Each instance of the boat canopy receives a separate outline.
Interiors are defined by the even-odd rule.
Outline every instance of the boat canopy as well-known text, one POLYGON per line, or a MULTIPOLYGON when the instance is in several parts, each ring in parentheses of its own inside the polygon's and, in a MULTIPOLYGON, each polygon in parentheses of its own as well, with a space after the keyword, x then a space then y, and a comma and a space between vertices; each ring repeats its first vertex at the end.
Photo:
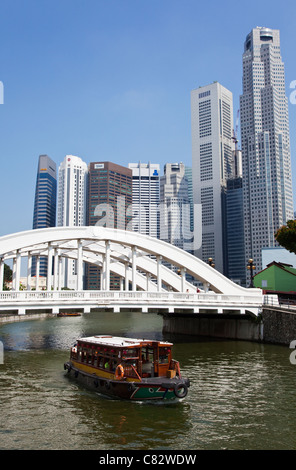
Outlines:
POLYGON ((168 342, 162 341, 156 341, 144 339, 140 339, 119 337, 107 335, 97 335, 95 336, 86 337, 82 338, 79 338, 78 342, 81 343, 92 343, 90 344, 109 346, 121 348, 122 347, 127 348, 132 347, 130 348, 141 347, 146 344, 158 343, 161 347, 169 347, 173 344, 168 342))

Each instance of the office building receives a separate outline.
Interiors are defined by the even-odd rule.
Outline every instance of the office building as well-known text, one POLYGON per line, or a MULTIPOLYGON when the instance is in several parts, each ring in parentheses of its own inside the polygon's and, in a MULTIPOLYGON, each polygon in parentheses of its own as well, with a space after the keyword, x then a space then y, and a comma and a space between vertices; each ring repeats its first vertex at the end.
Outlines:
POLYGON ((257 273, 261 268, 261 249, 276 246, 274 236, 276 230, 288 220, 293 218, 292 186, 290 154, 288 107, 288 102, 285 92, 285 81, 284 64, 281 57, 279 31, 257 26, 247 36, 244 44, 243 61, 243 90, 240 100, 240 111, 243 181, 244 215, 246 255, 246 264, 248 258, 253 258, 257 273))
POLYGON ((192 247, 192 236, 190 228, 190 210, 189 187, 187 178, 185 172, 185 165, 182 163, 167 163, 164 167, 164 174, 160 180, 160 239, 172 244, 189 252, 192 247))
POLYGON ((185 178, 187 179, 188 187, 188 195, 190 206, 190 230, 193 234, 194 230, 194 211, 193 192, 192 173, 192 167, 189 167, 185 166, 185 178))
POLYGON ((242 180, 242 175, 237 175, 227 179, 225 196, 226 200, 226 233, 227 243, 224 262, 225 266, 225 275, 238 284, 246 287, 246 275, 245 252, 244 227, 243 197, 242 180))
MULTIPOLYGON (((86 223, 86 199, 87 177, 88 168, 86 163, 79 157, 71 155, 66 155, 59 167, 58 196, 58 203, 57 226, 84 226, 86 223)), ((63 264, 64 274, 64 287, 71 289, 75 289, 77 285, 76 261, 65 259, 63 264)))
MULTIPOLYGON (((88 188, 87 225, 95 225, 121 229, 124 230, 132 230, 132 170, 111 162, 90 162, 88 169, 88 188)), ((100 289, 101 284, 100 269, 96 265, 87 264, 86 289, 100 289)), ((119 277, 111 273, 110 278, 110 289, 119 289, 120 285, 119 277)))
POLYGON ((202 229, 197 233, 195 228, 195 238, 200 236, 201 240, 195 240, 195 246, 199 247, 195 251, 196 256, 206 262, 211 258, 217 270, 223 273, 225 269, 226 231, 225 220, 225 195, 227 178, 232 177, 234 143, 232 138, 233 122, 233 100, 231 92, 217 82, 191 91, 192 154, 192 166, 193 198, 194 204, 202 208, 202 229))
POLYGON ((130 163, 128 166, 132 173, 133 184, 132 221, 132 230, 143 234, 159 238, 159 212, 160 190, 160 168, 159 164, 145 163, 140 162, 136 163, 130 163))
MULTIPOLYGON (((53 227, 56 225, 56 208, 57 186, 56 164, 51 158, 46 155, 39 155, 35 194, 33 221, 33 229, 39 229, 53 227)), ((47 257, 40 257, 39 275, 46 277, 47 275, 47 257)), ((32 263, 32 275, 36 276, 36 258, 33 256, 32 263)))

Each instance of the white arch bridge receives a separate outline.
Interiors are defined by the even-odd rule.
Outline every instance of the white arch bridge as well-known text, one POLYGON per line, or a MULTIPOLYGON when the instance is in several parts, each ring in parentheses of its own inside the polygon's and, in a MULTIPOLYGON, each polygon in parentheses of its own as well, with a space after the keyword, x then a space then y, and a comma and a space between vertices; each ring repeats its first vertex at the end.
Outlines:
POLYGON ((99 308, 111 308, 115 311, 135 308, 147 312, 152 311, 202 313, 233 313, 258 315, 265 299, 260 289, 246 289, 234 283, 213 268, 194 256, 172 245, 154 238, 129 231, 93 226, 86 227, 58 227, 21 232, 0 237, 0 311, 16 311, 20 314, 42 309, 56 313, 64 309, 81 309, 84 313, 99 308), (85 263, 97 266, 100 271, 100 290, 83 290, 83 283, 85 263), (65 273, 63 268, 65 259, 75 260, 75 288, 71 290, 64 290, 65 273), (12 290, 3 292, 4 263, 10 260, 13 268, 12 290), (40 289, 40 257, 48 257, 46 288, 40 289), (119 290, 110 290, 110 277, 112 273, 120 279, 119 290), (36 289, 32 290, 32 258, 36 256, 36 289), (27 277, 27 290, 20 290, 20 276, 24 269, 27 277), (198 293, 195 285, 186 279, 186 273, 202 287, 198 293))

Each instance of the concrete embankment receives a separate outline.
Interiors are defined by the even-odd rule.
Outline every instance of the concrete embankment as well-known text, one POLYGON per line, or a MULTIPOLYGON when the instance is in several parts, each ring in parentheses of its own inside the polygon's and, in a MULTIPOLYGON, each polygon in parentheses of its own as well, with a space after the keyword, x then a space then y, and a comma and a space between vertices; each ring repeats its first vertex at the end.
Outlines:
POLYGON ((9 313, 11 314, 1 314, 0 317, 0 324, 10 323, 24 321, 40 319, 43 319, 47 317, 51 317, 54 315, 51 313, 31 313, 33 314, 28 313, 24 315, 18 315, 17 313, 13 314, 9 313))
POLYGON ((282 306, 280 307, 264 307, 259 317, 255 317, 250 315, 244 315, 240 316, 236 315, 212 314, 201 314, 195 315, 191 314, 169 315, 164 316, 164 321, 163 330, 165 333, 190 335, 250 341, 289 345, 291 341, 296 340, 296 308, 292 309, 282 306))

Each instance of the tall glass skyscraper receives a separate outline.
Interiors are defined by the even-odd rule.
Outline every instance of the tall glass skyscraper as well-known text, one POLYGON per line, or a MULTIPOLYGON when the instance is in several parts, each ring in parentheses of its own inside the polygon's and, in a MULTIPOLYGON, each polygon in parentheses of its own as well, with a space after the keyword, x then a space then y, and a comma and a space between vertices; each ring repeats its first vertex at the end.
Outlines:
POLYGON ((257 270, 261 270, 261 254, 262 248, 275 246, 274 235, 277 229, 293 216, 292 184, 290 154, 288 106, 288 102, 285 92, 285 80, 284 65, 281 57, 280 46, 280 34, 278 30, 274 30, 263 27, 256 27, 247 35, 244 46, 243 61, 243 92, 240 98, 241 139, 242 153, 244 216, 246 255, 246 260, 253 257, 257 270))
MULTIPOLYGON (((56 166, 55 162, 51 158, 46 155, 40 155, 39 157, 36 184, 33 220, 33 229, 38 229, 50 227, 54 227, 56 224, 56 205, 57 189, 56 166)), ((47 276, 47 258, 43 256, 40 260, 40 270, 39 274, 42 276, 47 276)), ((32 276, 36 275, 36 259, 33 257, 32 264, 32 276)))

